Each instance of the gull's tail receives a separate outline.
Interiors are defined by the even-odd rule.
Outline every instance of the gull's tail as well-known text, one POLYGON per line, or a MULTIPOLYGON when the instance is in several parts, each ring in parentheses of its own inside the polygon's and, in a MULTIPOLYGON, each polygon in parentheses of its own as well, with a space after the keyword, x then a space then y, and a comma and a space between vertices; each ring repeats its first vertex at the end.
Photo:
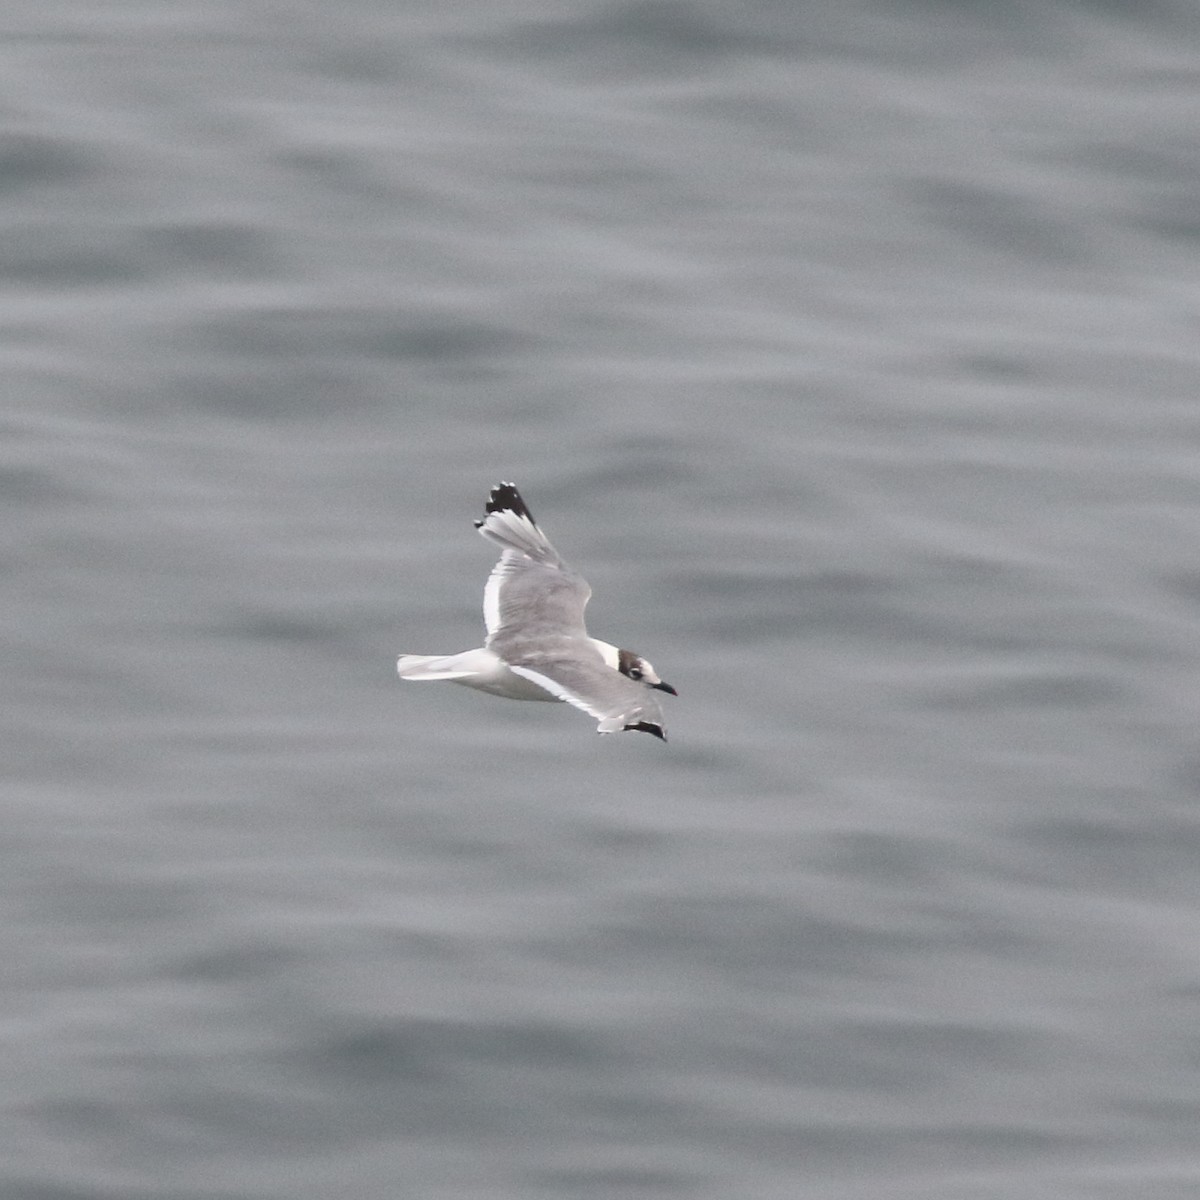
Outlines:
POLYGON ((397 661, 397 670, 400 677, 407 680, 418 681, 451 680, 467 678, 478 674, 478 668, 470 662, 467 655, 400 655, 397 661))
POLYGON ((538 527, 515 485, 509 482, 502 482, 492 489, 485 507, 485 516, 474 524, 482 536, 508 550, 514 550, 538 562, 559 565, 561 561, 553 546, 538 527))

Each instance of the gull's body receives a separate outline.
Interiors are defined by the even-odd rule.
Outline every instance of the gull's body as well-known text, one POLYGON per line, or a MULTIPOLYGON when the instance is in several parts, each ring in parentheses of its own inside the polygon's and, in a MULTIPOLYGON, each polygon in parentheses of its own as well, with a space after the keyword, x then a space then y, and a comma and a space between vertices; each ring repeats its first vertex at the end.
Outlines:
POLYGON ((511 699, 567 702, 597 718, 599 733, 632 730, 648 732, 665 740, 663 716, 653 689, 674 693, 644 658, 587 635, 583 614, 591 592, 585 580, 565 564, 533 519, 514 485, 504 482, 492 490, 483 518, 475 523, 482 536, 502 547, 502 553, 489 578, 484 591, 485 646, 453 655, 402 655, 397 664, 401 678, 422 681, 446 680, 511 699))

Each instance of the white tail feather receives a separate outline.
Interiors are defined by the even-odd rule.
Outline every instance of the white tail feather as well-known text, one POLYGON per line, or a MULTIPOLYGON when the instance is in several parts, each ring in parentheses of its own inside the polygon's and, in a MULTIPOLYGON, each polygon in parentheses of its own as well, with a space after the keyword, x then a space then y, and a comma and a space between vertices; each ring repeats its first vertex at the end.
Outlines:
POLYGON ((464 669, 459 656, 421 655, 401 655, 397 661, 397 670, 400 677, 412 681, 454 680, 468 677, 477 673, 474 669, 464 669))

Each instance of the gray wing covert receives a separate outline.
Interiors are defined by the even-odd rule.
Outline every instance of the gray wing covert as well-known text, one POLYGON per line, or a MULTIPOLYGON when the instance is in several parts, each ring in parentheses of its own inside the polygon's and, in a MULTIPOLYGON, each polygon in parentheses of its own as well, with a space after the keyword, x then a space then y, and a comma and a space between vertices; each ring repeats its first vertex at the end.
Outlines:
POLYGON ((550 636, 587 637, 583 613, 592 592, 584 579, 567 566, 539 563, 516 550, 505 550, 496 564, 485 586, 484 611, 487 634, 486 645, 507 658, 504 647, 520 652, 516 647, 525 642, 541 642, 550 636))

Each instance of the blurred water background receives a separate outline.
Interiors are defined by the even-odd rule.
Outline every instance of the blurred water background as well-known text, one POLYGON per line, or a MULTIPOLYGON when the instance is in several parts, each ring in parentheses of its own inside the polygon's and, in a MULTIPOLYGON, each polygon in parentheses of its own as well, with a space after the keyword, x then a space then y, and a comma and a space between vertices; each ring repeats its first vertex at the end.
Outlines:
POLYGON ((1200 139, 1200 9, 1190 0, 626 0, 341 0, 15 0, 0 19, 0 494, 3 498, 0 1191, 5 1200, 665 1200, 1165 1200, 1200 1195, 1200 139), (593 584, 592 632, 644 652, 681 693, 667 702, 670 740, 599 736, 577 711, 395 681, 394 654, 473 647, 491 551, 470 526, 498 478, 516 479, 551 538, 593 584))

